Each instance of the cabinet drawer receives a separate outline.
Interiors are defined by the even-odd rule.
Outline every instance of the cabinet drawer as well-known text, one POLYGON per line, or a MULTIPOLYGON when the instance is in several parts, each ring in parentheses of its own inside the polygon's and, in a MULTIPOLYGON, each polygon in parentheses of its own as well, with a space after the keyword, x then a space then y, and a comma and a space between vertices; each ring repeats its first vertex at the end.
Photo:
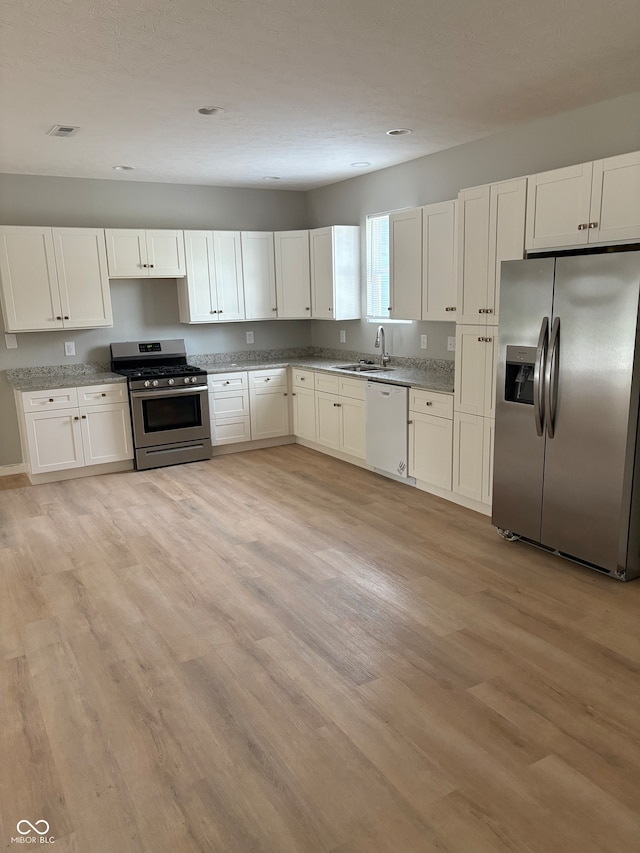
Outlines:
POLYGON ((366 382, 363 380, 345 377, 338 377, 339 383, 339 393, 341 396, 364 401, 365 399, 365 392, 366 382))
POLYGON ((423 390, 411 388, 409 398, 409 410, 415 412, 422 412, 430 415, 452 419, 453 417, 453 397, 449 395, 423 390))
POLYGON ((212 424, 212 431, 211 440, 213 445, 218 445, 243 442, 251 440, 250 419, 249 415, 238 417, 217 419, 212 424))
POLYGON ((340 378, 338 375, 319 372, 315 372, 314 386, 316 390, 330 393, 339 394, 339 389, 340 378))
POLYGON ((248 380, 246 372, 234 372, 230 373, 209 374, 207 381, 209 392, 216 392, 220 391, 225 392, 232 390, 245 389, 248 387, 248 380))
POLYGON ((22 406, 24 412, 32 412, 73 408, 78 406, 78 399, 76 387, 61 389, 27 392, 22 392, 22 406))
POLYGON ((292 381, 294 386, 303 387, 314 388, 314 372, 309 370, 305 370, 297 368, 292 368, 292 381))
POLYGON ((221 418, 238 417, 249 416, 249 390, 232 390, 225 392, 219 391, 209 395, 209 403, 211 420, 217 420, 221 418))
POLYGON ((268 370, 258 370, 249 372, 249 384, 250 388, 260 388, 268 386, 287 386, 287 367, 268 370))
POLYGON ((123 403, 128 401, 128 393, 127 384, 123 382, 121 383, 113 383, 90 386, 82 386, 77 389, 78 404, 81 406, 86 405, 94 405, 118 403, 123 403))

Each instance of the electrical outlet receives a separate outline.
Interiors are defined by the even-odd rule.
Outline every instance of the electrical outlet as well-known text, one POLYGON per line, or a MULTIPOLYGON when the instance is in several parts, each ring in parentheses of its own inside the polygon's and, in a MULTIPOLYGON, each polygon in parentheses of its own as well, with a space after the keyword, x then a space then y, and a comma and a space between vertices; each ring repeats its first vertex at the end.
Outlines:
POLYGON ((455 351, 455 348, 456 340, 455 336, 448 336, 447 341, 447 350, 450 351, 455 351))
POLYGON ((340 330, 340 343, 346 343, 346 331, 344 330, 340 330))
POLYGON ((75 342, 71 341, 64 342, 64 348, 65 356, 75 356, 76 353, 75 348, 75 342))
POLYGON ((7 349, 14 349, 18 348, 17 338, 15 334, 5 334, 5 344, 7 349))
POLYGON ((254 332, 252 331, 247 331, 246 334, 246 343, 249 344, 253 344, 254 342, 254 332))
POLYGON ((426 350, 428 347, 428 337, 426 334, 422 334, 420 338, 420 348, 426 350))

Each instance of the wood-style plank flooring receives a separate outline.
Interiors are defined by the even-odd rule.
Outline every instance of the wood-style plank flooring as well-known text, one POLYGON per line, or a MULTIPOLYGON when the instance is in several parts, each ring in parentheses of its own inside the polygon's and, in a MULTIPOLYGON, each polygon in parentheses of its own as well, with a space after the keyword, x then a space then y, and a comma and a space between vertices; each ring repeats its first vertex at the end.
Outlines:
POLYGON ((503 542, 483 516, 302 447, 291 445, 215 458, 211 462, 25 487, 20 479, 0 490, 0 850, 15 850, 16 822, 48 820, 57 853, 533 853, 638 853, 640 843, 640 580, 626 585, 521 544, 503 542))

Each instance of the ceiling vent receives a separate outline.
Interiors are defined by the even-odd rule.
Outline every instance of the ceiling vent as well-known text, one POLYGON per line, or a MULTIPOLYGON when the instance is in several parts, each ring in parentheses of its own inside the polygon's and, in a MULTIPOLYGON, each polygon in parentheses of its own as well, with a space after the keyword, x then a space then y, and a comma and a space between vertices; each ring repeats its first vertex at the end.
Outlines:
POLYGON ((80 128, 66 125, 54 125, 47 135, 51 136, 62 137, 68 137, 74 135, 80 128))

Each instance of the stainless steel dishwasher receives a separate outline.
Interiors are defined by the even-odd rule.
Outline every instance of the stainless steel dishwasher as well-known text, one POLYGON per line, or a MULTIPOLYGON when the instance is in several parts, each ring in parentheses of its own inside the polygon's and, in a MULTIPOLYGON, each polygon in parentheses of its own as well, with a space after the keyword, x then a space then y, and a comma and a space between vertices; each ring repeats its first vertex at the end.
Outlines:
POLYGON ((394 477, 404 479, 408 478, 408 387, 369 381, 366 384, 366 462, 376 470, 394 477))

